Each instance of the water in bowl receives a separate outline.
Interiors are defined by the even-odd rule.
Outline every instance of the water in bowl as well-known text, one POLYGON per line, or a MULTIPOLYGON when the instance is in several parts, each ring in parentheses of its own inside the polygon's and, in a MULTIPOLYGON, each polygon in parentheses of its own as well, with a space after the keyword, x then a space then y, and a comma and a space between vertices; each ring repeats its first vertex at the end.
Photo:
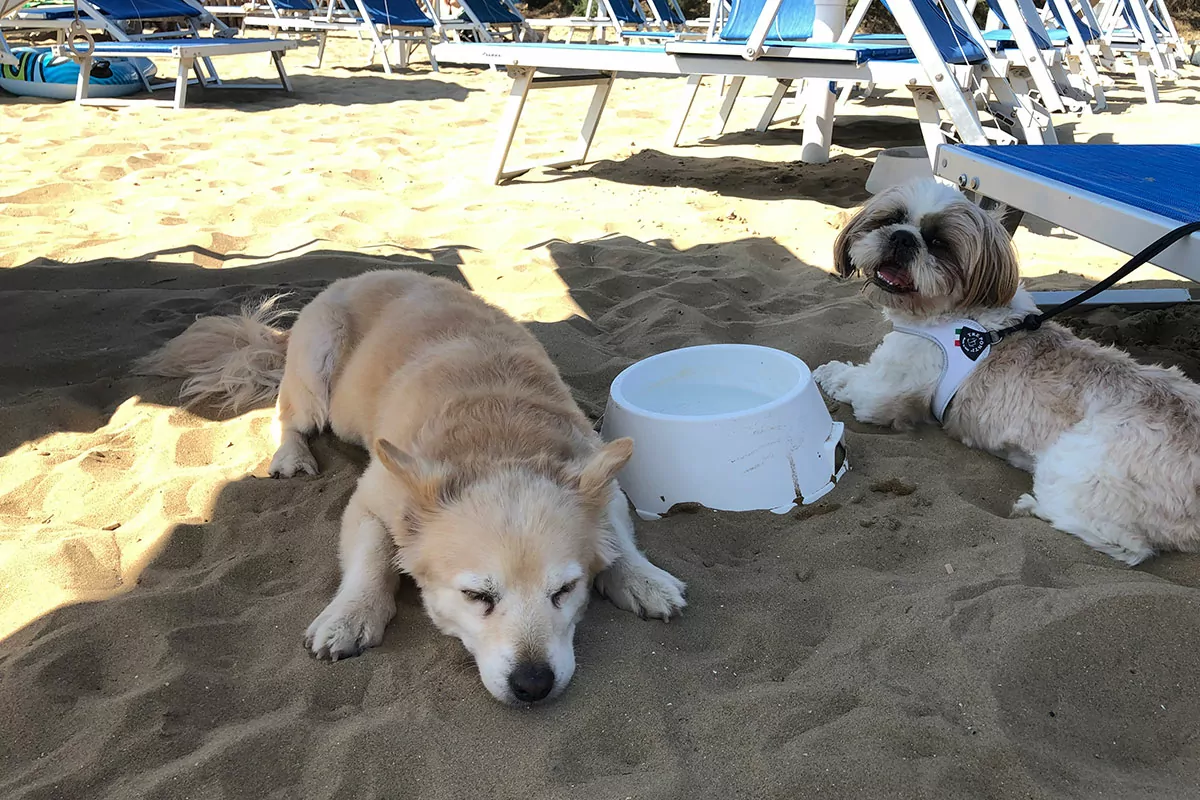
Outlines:
POLYGON ((649 412, 679 416, 709 416, 749 410, 767 404, 776 398, 772 395, 744 387, 710 384, 666 382, 653 386, 647 386, 637 399, 638 405, 649 412))

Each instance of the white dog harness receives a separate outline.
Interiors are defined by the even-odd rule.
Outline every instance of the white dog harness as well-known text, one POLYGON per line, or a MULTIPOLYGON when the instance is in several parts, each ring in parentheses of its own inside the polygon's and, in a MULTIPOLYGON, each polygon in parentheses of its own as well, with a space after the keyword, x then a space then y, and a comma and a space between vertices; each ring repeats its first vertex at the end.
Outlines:
POLYGON ((975 321, 962 319, 926 326, 916 326, 892 322, 895 331, 922 337, 938 345, 943 355, 943 364, 940 378, 932 398, 932 413, 941 424, 945 410, 961 386, 976 368, 991 352, 986 329, 975 321))

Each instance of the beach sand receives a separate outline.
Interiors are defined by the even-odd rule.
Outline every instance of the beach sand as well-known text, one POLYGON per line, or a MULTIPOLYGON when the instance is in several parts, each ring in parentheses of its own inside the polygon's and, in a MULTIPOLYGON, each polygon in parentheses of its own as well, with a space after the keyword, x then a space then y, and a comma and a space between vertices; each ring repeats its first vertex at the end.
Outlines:
MULTIPOLYGON (((315 443, 321 476, 270 481, 270 409, 229 416, 178 407, 178 381, 131 376, 130 365, 195 319, 282 290, 296 308, 335 278, 400 265, 459 279, 531 325, 590 414, 602 412, 609 381, 633 360, 676 346, 729 341, 779 346, 809 362, 866 357, 887 328, 856 286, 831 277, 831 243, 846 213, 867 198, 863 185, 880 148, 921 142, 912 111, 895 95, 846 107, 828 165, 800 165, 798 128, 748 134, 769 85, 750 85, 726 136, 707 140, 717 90, 706 90, 686 148, 663 146, 682 81, 619 80, 588 165, 565 172, 538 170, 507 187, 481 180, 508 82, 503 73, 424 65, 391 77, 361 67, 365 44, 333 41, 321 71, 304 68, 312 51, 290 55, 296 95, 212 93, 181 113, 152 109, 115 111, 0 97, 5 174, 0 199, 0 413, 0 796, 7 798, 848 798, 1187 798, 1200 793, 1200 557, 1169 554, 1130 570, 1037 520, 1007 518, 1029 476, 929 429, 900 434, 858 423, 840 406, 853 470, 826 499, 787 515, 695 511, 637 525, 649 556, 689 583, 689 608, 671 624, 642 621, 596 599, 577 635, 578 673, 564 697, 542 708, 509 710, 489 698, 460 644, 435 632, 408 582, 382 647, 336 665, 311 660, 300 639, 336 586, 336 525, 366 455, 325 435, 315 443)), ((1170 142, 1200 125, 1193 76, 1148 109, 1127 79, 1113 97, 1114 112, 1063 121, 1074 141, 1170 142)), ((1091 311, 1071 319, 1077 329, 1200 377, 1196 313, 1180 309, 1091 311)), ((1108 273, 1123 257, 1061 230, 1020 231, 1016 239, 1031 286, 1070 289, 1108 273)), ((564 122, 583 114, 585 88, 533 98, 518 152, 549 155, 574 135, 564 122)), ((265 58, 243 58, 226 72, 268 75, 265 58)))

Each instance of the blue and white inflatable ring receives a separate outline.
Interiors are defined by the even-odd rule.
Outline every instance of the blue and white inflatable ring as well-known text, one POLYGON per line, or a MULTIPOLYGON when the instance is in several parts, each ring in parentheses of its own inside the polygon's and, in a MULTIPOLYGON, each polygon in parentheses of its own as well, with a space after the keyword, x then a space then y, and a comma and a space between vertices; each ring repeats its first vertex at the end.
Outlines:
MULTIPOLYGON (((66 100, 75 98, 80 65, 70 57, 56 56, 49 48, 12 48, 20 62, 14 66, 0 64, 0 88, 17 95, 66 100)), ((92 63, 88 92, 90 97, 119 97, 135 93, 143 88, 142 75, 148 80, 156 73, 153 62, 143 58, 95 58, 92 63)))

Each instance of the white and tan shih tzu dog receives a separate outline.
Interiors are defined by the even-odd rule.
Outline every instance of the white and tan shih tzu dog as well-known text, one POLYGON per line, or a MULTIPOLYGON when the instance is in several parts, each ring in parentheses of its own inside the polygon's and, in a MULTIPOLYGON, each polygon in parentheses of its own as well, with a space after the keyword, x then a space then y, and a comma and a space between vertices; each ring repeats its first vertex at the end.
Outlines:
POLYGON ((842 230, 835 244, 835 267, 843 278, 859 272, 868 280, 867 290, 894 326, 864 365, 833 361, 816 369, 813 376, 828 396, 851 405, 857 420, 902 429, 938 421, 963 444, 990 452, 1033 474, 1032 491, 1016 500, 1012 514, 1036 516, 1120 561, 1134 566, 1161 550, 1200 551, 1200 388, 1175 369, 1140 364, 1122 351, 1081 338, 1049 321, 1036 330, 1014 333, 991 345, 985 331, 1003 330, 1038 310, 1019 282, 1018 262, 1007 233, 994 218, 951 188, 930 179, 892 188, 873 197, 842 230))

